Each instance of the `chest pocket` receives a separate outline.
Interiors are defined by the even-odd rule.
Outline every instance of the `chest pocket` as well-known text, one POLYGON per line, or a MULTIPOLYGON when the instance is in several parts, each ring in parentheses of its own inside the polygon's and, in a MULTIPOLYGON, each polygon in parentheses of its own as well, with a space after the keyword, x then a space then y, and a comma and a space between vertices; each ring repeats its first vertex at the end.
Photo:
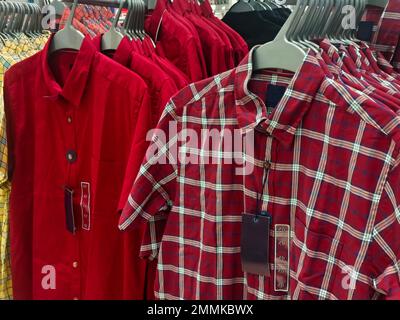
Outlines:
POLYGON ((295 223, 295 234, 292 245, 292 252, 291 256, 293 269, 296 276, 296 282, 292 278, 291 289, 294 299, 337 299, 331 294, 333 286, 336 288, 336 279, 342 272, 340 265, 340 260, 343 249, 343 244, 337 241, 329 236, 306 229, 306 227, 300 219, 296 218, 295 223))

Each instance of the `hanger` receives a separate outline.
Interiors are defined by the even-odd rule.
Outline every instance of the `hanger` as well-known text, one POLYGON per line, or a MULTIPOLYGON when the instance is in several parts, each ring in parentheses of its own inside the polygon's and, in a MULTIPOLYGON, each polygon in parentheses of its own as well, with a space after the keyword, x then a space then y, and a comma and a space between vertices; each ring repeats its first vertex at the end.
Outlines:
POLYGON ((73 27, 72 23, 76 8, 78 4, 78 0, 74 0, 68 19, 64 28, 56 33, 53 38, 50 44, 49 52, 50 54, 54 52, 62 49, 66 49, 79 50, 84 39, 84 35, 79 31, 73 27))
POLYGON ((271 68, 276 68, 296 72, 300 67, 302 65, 306 55, 305 51, 292 42, 288 41, 288 31, 291 29, 292 23, 299 13, 301 8, 297 4, 294 10, 274 40, 263 45, 255 49, 253 59, 254 70, 266 69, 271 68))
POLYGON ((319 40, 325 38, 326 36, 323 32, 324 27, 328 22, 329 24, 329 18, 333 12, 334 4, 335 4, 335 0, 324 0, 321 5, 320 8, 319 12, 316 13, 316 23, 315 23, 311 26, 310 35, 310 39, 313 40, 319 40))
POLYGON ((0 1, 0 40, 1 40, 3 45, 5 44, 7 40, 7 36, 5 34, 5 29, 8 18, 8 9, 6 3, 2 1, 0 1))
POLYGON ((140 13, 138 17, 138 27, 139 33, 141 36, 143 41, 144 38, 145 40, 146 34, 145 30, 144 28, 146 8, 145 4, 143 0, 138 0, 139 5, 140 9, 140 13))
POLYGON ((368 0, 367 3, 369 5, 375 6, 379 7, 384 8, 387 6, 388 2, 388 0, 368 0))
POLYGON ((247 1, 249 0, 240 0, 234 4, 229 10, 229 12, 237 12, 235 13, 244 12, 255 11, 255 8, 247 1))
POLYGON ((111 27, 102 37, 101 46, 102 50, 116 50, 124 36, 123 35, 117 28, 118 21, 122 11, 122 9, 125 3, 125 0, 120 0, 118 11, 114 19, 113 23, 111 27))
POLYGON ((299 4, 300 10, 298 14, 299 18, 293 26, 288 33, 288 40, 295 43, 305 51, 311 44, 305 42, 308 38, 307 28, 313 23, 312 19, 313 13, 317 6, 315 3, 315 0, 299 0, 299 4))
POLYGON ((126 34, 129 38, 130 40, 138 38, 136 36, 131 29, 132 12, 134 11, 134 7, 133 0, 127 0, 128 6, 128 10, 123 26, 124 26, 124 30, 126 34))

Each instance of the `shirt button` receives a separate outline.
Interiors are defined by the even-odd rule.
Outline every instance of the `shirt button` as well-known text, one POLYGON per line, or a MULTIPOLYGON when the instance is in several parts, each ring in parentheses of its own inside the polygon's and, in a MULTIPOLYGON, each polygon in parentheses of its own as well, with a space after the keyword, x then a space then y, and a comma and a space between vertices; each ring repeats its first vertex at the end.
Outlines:
POLYGON ((264 163, 264 167, 266 170, 270 169, 271 165, 272 164, 268 161, 265 161, 264 163))
POLYGON ((69 150, 66 154, 66 159, 67 157, 68 162, 73 163, 76 161, 77 155, 75 151, 71 150, 69 150))
POLYGON ((72 266, 73 264, 73 268, 77 268, 78 266, 78 262, 74 261, 76 262, 73 262, 72 266))
POLYGON ((73 117, 69 116, 67 117, 67 121, 69 124, 72 123, 72 118, 73 117))

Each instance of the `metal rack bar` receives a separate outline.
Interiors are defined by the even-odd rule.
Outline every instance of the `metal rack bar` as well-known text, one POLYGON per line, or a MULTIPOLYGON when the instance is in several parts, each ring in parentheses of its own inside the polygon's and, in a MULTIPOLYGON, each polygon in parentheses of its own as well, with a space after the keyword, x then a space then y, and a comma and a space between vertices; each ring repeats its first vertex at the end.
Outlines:
MULTIPOLYGON (((119 8, 120 2, 119 0, 78 0, 78 4, 82 4, 107 7, 119 8)), ((73 0, 62 0, 62 2, 67 3, 72 3, 75 1, 73 0)), ((127 8, 127 2, 124 3, 124 8, 127 8)))

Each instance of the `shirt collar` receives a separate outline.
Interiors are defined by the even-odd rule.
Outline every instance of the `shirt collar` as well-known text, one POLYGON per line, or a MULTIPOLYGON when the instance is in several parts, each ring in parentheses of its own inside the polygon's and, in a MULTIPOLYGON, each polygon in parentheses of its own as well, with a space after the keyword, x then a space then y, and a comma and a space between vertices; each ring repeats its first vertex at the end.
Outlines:
POLYGON ((271 135, 286 144, 290 144, 303 117, 308 110, 322 83, 326 78, 324 73, 319 64, 315 54, 309 50, 303 64, 293 77, 283 96, 270 117, 267 116, 265 103, 248 89, 248 85, 253 73, 253 65, 252 58, 254 51, 260 46, 255 46, 236 68, 234 72, 234 88, 236 112, 239 126, 244 133, 257 128, 271 135))
POLYGON ((52 35, 47 42, 43 50, 41 51, 42 71, 47 90, 45 98, 56 99, 60 96, 74 105, 79 106, 82 97, 85 89, 93 59, 96 53, 96 49, 91 42, 90 37, 85 37, 75 59, 74 64, 62 88, 55 79, 48 62, 48 57, 50 45, 53 39, 52 35))
MULTIPOLYGON (((121 41, 118 46, 114 53, 112 55, 112 59, 120 64, 124 66, 129 66, 131 53, 133 50, 132 44, 130 40, 125 35, 121 41)), ((102 35, 99 35, 92 39, 92 42, 98 52, 101 52, 101 47, 102 35)))
POLYGON ((358 70, 363 71, 374 71, 368 59, 360 49, 353 45, 349 45, 347 49, 350 56, 353 60, 358 70))
POLYGON ((113 59, 117 62, 124 66, 129 66, 131 58, 131 54, 133 50, 133 48, 130 40, 125 36, 121 41, 117 49, 114 54, 113 59))

